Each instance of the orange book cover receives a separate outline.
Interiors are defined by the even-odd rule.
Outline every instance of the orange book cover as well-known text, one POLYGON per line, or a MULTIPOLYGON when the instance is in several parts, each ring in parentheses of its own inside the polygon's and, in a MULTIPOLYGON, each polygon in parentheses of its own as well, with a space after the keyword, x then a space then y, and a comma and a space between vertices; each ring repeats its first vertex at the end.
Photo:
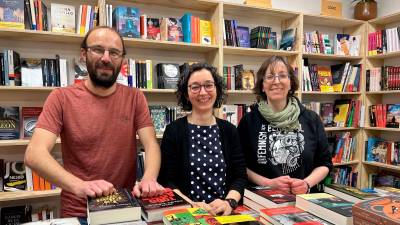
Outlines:
POLYGON ((38 174, 34 171, 32 169, 33 185, 33 190, 36 191, 40 191, 40 178, 38 174))
POLYGON ((192 15, 190 19, 191 19, 191 25, 190 23, 191 29, 190 28, 191 32, 191 37, 192 43, 196 43, 197 39, 196 41, 196 34, 195 36, 196 31, 195 20, 196 20, 195 16, 192 15))
POLYGON ((46 190, 45 189, 45 182, 44 178, 40 177, 39 184, 40 191, 46 190))
POLYGON ((79 32, 80 34, 84 34, 85 32, 86 25, 87 9, 87 5, 82 5, 82 14, 80 23, 80 27, 79 32))
POLYGON ((51 190, 51 183, 49 181, 45 180, 44 179, 45 189, 43 190, 51 190))

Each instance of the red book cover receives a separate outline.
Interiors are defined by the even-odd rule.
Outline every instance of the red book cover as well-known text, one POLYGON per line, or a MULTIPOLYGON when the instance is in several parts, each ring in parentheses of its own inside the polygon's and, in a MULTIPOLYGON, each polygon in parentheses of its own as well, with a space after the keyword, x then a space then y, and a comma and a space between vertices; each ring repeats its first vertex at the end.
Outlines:
POLYGON ((138 199, 139 203, 143 209, 147 211, 149 210, 153 210, 170 207, 181 205, 187 205, 188 203, 178 195, 173 192, 173 190, 166 188, 163 194, 163 195, 158 196, 154 197, 146 197, 138 199))
POLYGON ((36 124, 40 114, 42 111, 42 107, 22 107, 22 112, 23 132, 23 136, 24 138, 28 138, 32 137, 36 124))

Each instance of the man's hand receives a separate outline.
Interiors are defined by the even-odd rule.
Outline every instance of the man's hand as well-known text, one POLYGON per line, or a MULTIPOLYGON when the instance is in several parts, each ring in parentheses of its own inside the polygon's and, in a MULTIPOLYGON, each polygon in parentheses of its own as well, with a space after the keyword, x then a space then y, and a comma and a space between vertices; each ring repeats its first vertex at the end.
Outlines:
POLYGON ((306 181, 300 179, 292 178, 291 189, 291 193, 296 195, 300 194, 304 194, 308 193, 308 186, 306 182, 306 181))
POLYGON ((136 197, 150 197, 157 196, 163 194, 164 190, 164 189, 160 184, 159 185, 155 179, 145 179, 145 178, 138 182, 136 183, 133 189, 133 192, 136 197))
POLYGON ((291 176, 281 176, 273 179, 269 179, 269 180, 266 184, 266 186, 270 186, 276 189, 282 190, 282 191, 286 193, 290 193, 291 188, 292 178, 289 177, 291 176))
POLYGON ((75 195, 81 198, 87 198, 87 196, 93 197, 106 196, 111 194, 115 192, 116 191, 112 183, 108 182, 104 180, 94 180, 92 181, 82 181, 82 183, 78 184, 72 191, 75 195))
POLYGON ((219 199, 215 199, 215 200, 208 204, 211 206, 212 210, 208 212, 215 216, 216 215, 222 215, 224 216, 229 215, 232 213, 232 209, 233 210, 228 202, 228 201, 223 200, 219 199))

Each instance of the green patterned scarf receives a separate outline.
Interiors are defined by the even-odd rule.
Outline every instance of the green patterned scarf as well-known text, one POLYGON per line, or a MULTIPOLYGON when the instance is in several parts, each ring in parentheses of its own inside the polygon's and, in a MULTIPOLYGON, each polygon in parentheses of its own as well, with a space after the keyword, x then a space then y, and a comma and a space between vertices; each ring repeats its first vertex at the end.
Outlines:
POLYGON ((262 116, 274 127, 279 128, 286 131, 290 131, 301 128, 300 127, 300 126, 298 118, 300 113, 300 109, 297 100, 293 97, 289 97, 287 106, 280 112, 274 112, 271 107, 272 106, 268 105, 266 101, 260 101, 258 104, 259 110, 262 116))

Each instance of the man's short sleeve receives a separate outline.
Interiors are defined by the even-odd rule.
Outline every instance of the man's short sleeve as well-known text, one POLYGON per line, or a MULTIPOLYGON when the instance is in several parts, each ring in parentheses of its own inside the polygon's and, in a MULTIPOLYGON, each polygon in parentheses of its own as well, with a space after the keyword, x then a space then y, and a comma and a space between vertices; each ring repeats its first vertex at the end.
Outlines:
POLYGON ((60 133, 62 129, 63 124, 62 115, 63 108, 62 107, 62 92, 60 89, 56 89, 52 92, 51 92, 46 101, 43 107, 43 109, 39 117, 36 127, 39 128, 45 129, 57 135, 57 137, 60 133))
POLYGON ((138 130, 145 127, 153 126, 152 120, 150 114, 149 109, 146 98, 145 97, 141 91, 138 91, 135 97, 136 97, 135 102, 136 100, 135 109, 135 119, 134 117, 136 129, 138 130))

